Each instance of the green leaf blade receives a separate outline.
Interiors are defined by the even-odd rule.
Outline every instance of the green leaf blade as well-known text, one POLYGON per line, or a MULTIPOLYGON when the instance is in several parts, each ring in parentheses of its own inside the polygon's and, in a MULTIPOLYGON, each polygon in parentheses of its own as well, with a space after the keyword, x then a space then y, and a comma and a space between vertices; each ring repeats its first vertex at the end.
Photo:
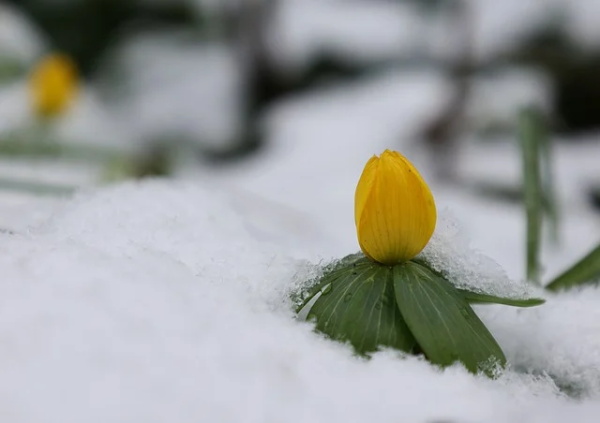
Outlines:
POLYGON ((522 153, 523 165, 523 189, 526 220, 526 274, 528 281, 539 285, 540 262, 539 264, 543 207, 543 191, 540 161, 540 146, 542 135, 542 126, 540 114, 532 109, 524 109, 519 116, 519 136, 522 153))
POLYGON ((391 274, 391 268, 368 261, 355 262, 343 268, 337 268, 323 277, 320 285, 331 284, 329 288, 316 300, 308 314, 309 319, 316 319, 316 329, 334 339, 342 341, 349 341, 360 355, 375 351, 380 347, 391 347, 407 352, 411 351, 416 342, 395 303, 391 274))
POLYGON ((491 334, 466 301, 451 284, 419 264, 409 262, 402 265, 395 266, 393 275, 396 300, 401 313, 420 347, 431 362, 445 366, 450 365, 457 361, 461 361, 470 372, 482 370, 491 375, 490 370, 482 367, 494 360, 504 366, 506 359, 501 349, 491 334))
POLYGON ((479 293, 462 289, 456 289, 470 304, 499 304, 517 307, 531 307, 540 305, 546 302, 541 298, 532 298, 518 299, 495 296, 494 295, 479 293))
POLYGON ((551 291, 555 291, 572 288, 578 286, 597 283, 600 279, 600 244, 589 253, 570 268, 565 271, 548 284, 545 288, 551 291))

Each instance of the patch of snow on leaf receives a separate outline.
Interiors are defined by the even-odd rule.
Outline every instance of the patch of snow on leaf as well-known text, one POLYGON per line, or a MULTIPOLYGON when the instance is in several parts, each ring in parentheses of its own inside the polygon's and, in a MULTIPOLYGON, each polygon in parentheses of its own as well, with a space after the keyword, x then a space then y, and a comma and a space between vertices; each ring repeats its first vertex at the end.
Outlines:
POLYGON ((492 259, 470 248, 468 239, 464 234, 458 221, 449 212, 444 210, 439 216, 434 234, 428 244, 419 256, 430 264, 434 270, 438 271, 457 287, 473 291, 507 298, 522 299, 535 296, 536 291, 531 285, 524 282, 517 282, 510 279, 502 268, 492 259))

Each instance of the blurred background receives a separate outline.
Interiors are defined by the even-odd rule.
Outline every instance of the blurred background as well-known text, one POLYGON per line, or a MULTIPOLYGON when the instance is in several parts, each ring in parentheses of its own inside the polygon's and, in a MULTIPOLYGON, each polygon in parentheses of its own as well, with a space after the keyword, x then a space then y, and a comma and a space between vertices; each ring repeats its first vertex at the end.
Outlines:
MULTIPOLYGON (((0 0, 0 193, 5 199, 1 216, 5 227, 18 227, 20 217, 9 211, 32 196, 50 198, 114 181, 156 176, 190 178, 216 184, 232 184, 276 204, 293 224, 302 226, 303 213, 335 221, 341 210, 351 210, 354 186, 368 157, 394 147, 409 157, 434 187, 439 205, 453 208, 473 225, 475 232, 489 224, 490 213, 500 221, 510 214, 521 217, 522 165, 516 134, 519 114, 525 107, 536 111, 552 145, 551 170, 563 214, 582 216, 572 239, 582 247, 572 255, 582 253, 600 233, 600 2, 596 0, 0 0), (69 101, 49 114, 38 107, 40 86, 58 84, 40 76, 40 64, 58 52, 77 72, 62 89, 69 101), (465 210, 475 200, 479 206, 465 210)), ((351 212, 337 234, 355 244, 351 212)), ((492 237, 481 246, 495 247, 499 240, 492 237)))

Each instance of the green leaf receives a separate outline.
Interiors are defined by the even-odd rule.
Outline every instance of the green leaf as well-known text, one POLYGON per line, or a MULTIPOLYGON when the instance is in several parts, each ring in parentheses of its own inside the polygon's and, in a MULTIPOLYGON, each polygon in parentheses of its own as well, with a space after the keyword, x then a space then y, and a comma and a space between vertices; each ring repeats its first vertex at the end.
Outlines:
POLYGON ((557 277, 546 286, 546 289, 553 291, 570 288, 583 285, 597 283, 600 279, 600 244, 589 253, 570 268, 557 277))
POLYGON ((554 152, 553 140, 548 131, 547 126, 547 121, 538 112, 538 122, 540 137, 539 143, 540 165, 540 175, 542 190, 542 204, 548 218, 550 241, 557 245, 559 239, 559 211, 558 202, 555 185, 554 170, 552 165, 554 152))
POLYGON ((545 300, 541 298, 534 298, 518 299, 502 297, 486 294, 474 292, 462 289, 456 289, 470 304, 486 304, 484 303, 500 304, 518 307, 531 307, 543 304, 545 300))
POLYGON ((543 196, 540 163, 540 140, 542 136, 542 127, 539 113, 532 109, 526 109, 519 115, 519 135, 523 161, 523 185, 527 232, 526 241, 526 276, 529 281, 539 284, 539 261, 543 204, 543 196))
POLYGON ((360 355, 377 350, 380 345, 410 352, 415 344, 415 340, 403 319, 395 303, 391 268, 361 258, 341 266, 336 266, 334 270, 325 274, 318 285, 322 293, 315 302, 308 314, 308 320, 316 320, 316 329, 334 339, 351 343, 360 355))
POLYGON ((431 362, 445 366, 460 360, 470 372, 476 372, 482 370, 492 377, 493 369, 491 364, 495 362, 504 365, 506 360, 502 350, 488 330, 474 312, 465 299, 451 284, 422 265, 412 262, 408 262, 394 267, 393 276, 396 299, 399 309, 422 351, 431 362))
POLYGON ((339 276, 343 275, 347 272, 349 267, 359 265, 357 264, 371 262, 361 253, 356 253, 347 256, 339 260, 334 261, 324 267, 322 276, 313 284, 308 283, 309 287, 307 288, 303 288, 291 294, 292 299, 297 305, 295 309, 296 313, 304 312, 308 310, 304 310, 315 296, 328 288, 333 280, 339 276))
POLYGON ((0 83, 4 83, 11 82, 21 77, 28 71, 25 66, 17 60, 15 58, 11 58, 4 55, 0 54, 0 83))
POLYGON ((76 186, 58 184, 54 184, 42 182, 30 181, 13 179, 0 177, 0 191, 5 190, 32 193, 38 195, 50 195, 65 196, 70 195, 76 192, 77 188, 76 186))

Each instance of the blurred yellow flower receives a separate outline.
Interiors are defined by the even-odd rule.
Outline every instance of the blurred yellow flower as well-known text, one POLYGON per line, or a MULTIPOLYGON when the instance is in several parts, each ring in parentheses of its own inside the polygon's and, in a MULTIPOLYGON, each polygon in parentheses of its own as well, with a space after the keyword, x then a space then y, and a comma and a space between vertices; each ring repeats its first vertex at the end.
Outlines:
POLYGON ((78 90, 78 74, 76 66, 72 60, 64 54, 54 53, 43 58, 34 68, 30 76, 29 83, 30 92, 33 109, 37 116, 48 118, 55 117, 65 112, 74 100, 78 90))
POLYGON ((370 259, 384 264, 391 265, 409 260, 415 256, 425 247, 432 235, 436 224, 436 209, 433 197, 429 188, 414 166, 403 156, 396 151, 385 150, 380 157, 374 156, 367 162, 356 188, 355 201, 355 220, 360 248, 370 259))

